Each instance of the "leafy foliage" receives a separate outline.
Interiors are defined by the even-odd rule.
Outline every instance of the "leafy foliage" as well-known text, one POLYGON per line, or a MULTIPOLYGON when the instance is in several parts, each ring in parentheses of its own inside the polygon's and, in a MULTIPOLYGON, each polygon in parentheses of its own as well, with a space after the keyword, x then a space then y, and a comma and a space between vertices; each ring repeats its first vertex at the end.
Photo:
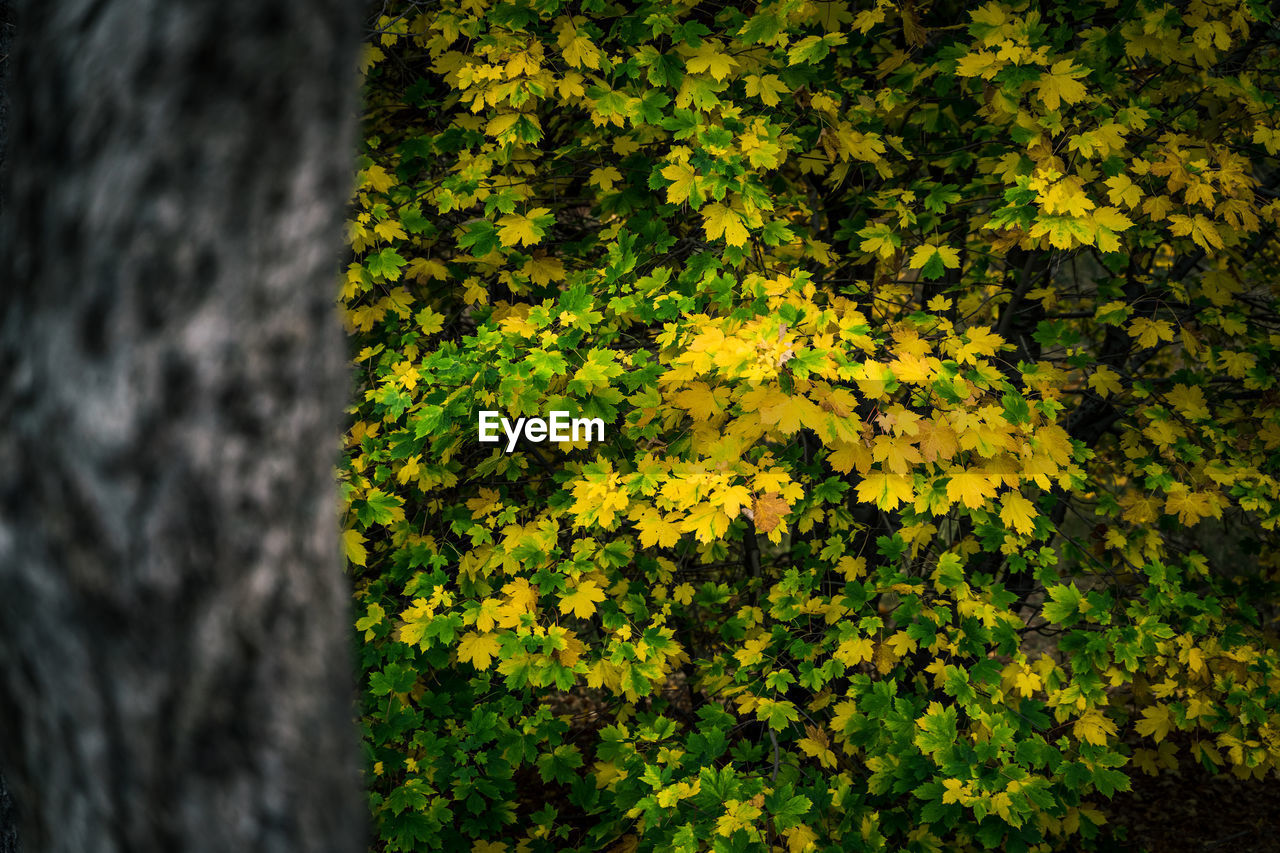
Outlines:
POLYGON ((366 53, 366 148, 349 234, 353 256, 341 295, 362 378, 345 464, 347 554, 357 579, 371 804, 384 850, 802 850, 1079 849, 1098 836, 1108 799, 1137 772, 1162 773, 1190 760, 1261 778, 1280 758, 1280 662, 1275 635, 1280 458, 1277 153, 1280 149, 1277 30, 1261 3, 888 4, 767 0, 751 10, 723 4, 452 0, 381 16, 366 53), (560 409, 607 422, 605 442, 479 444, 478 411, 529 417, 560 409))

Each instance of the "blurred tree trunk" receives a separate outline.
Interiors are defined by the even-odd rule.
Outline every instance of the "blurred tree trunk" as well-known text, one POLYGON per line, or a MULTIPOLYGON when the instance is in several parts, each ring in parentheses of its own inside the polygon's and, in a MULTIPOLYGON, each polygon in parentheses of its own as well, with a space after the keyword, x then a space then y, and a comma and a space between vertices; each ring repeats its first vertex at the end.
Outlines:
POLYGON ((347 385, 343 344, 333 307, 343 206, 351 186, 359 6, 342 0, 294 3, 283 0, 32 0, 17 5, 0 237, 0 760, 20 816, 19 839, 27 853, 119 851, 358 851, 364 842, 347 613, 349 596, 340 563, 333 470, 347 385))
MULTIPOLYGON (((9 0, 0 0, 0 188, 5 184, 3 180, 7 134, 7 92, 6 79, 13 28, 9 0)), ((0 853, 18 853, 17 826, 12 800, 3 773, 0 772, 0 853)), ((4 196, 0 191, 0 218, 4 210, 4 196)), ((0 753, 0 771, 4 765, 3 753, 0 753)))

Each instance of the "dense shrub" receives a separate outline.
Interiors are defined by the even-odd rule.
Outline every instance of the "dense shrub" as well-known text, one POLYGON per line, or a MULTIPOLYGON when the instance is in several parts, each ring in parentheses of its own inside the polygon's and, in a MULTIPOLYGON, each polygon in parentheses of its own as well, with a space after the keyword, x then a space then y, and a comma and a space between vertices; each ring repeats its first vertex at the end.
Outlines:
POLYGON ((342 296, 361 383, 345 463, 347 550, 357 585, 370 798, 383 849, 487 851, 1079 849, 1097 837, 1112 793, 1190 761, 1261 778, 1280 758, 1280 667, 1275 636, 1280 454, 1280 320, 1277 284, 1278 31, 1258 2, 848 3, 777 0, 747 10, 723 3, 447 0, 398 7, 379 17, 366 54, 365 154, 349 232, 353 253, 342 296), (477 416, 490 409, 512 419, 560 410, 606 422, 605 441, 479 443, 477 416))

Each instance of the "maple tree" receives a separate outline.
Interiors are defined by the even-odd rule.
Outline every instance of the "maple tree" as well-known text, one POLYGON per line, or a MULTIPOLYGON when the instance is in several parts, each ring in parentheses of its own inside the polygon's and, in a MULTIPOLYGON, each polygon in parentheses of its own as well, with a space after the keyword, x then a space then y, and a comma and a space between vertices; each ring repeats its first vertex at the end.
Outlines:
POLYGON ((726 4, 452 0, 386 12, 366 48, 365 141, 342 300, 361 378, 344 470, 346 552, 357 582, 371 806, 386 850, 790 850, 1080 849, 1099 837, 1109 798, 1137 773, 1165 773, 1186 760, 1261 779, 1280 760, 1280 651, 1275 630, 1280 510, 1279 253, 1280 61, 1276 23, 1263 3, 889 4, 773 0, 743 10, 726 4), (606 422, 606 440, 496 447, 475 440, 479 410, 529 417, 559 409, 606 422))

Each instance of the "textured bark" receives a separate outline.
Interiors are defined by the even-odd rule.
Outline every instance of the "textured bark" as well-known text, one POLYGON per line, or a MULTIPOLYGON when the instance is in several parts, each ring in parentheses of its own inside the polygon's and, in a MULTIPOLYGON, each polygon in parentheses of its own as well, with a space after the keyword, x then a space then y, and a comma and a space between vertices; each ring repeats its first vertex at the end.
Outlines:
POLYGON ((17 828, 17 818, 9 792, 4 779, 0 776, 0 853, 18 853, 21 849, 18 841, 17 828))
MULTIPOLYGON (((6 0, 0 0, 0 187, 4 186, 3 180, 7 134, 7 92, 6 79, 13 28, 10 5, 6 0)), ((0 772, 0 853, 17 853, 20 849, 17 836, 17 818, 4 775, 0 772)), ((0 216, 3 216, 4 198, 0 192, 0 216)), ((0 770, 4 765, 3 753, 0 753, 0 770)))
POLYGON ((343 345, 333 306, 343 203, 351 185, 358 8, 345 0, 67 0, 18 4, 0 252, 0 759, 21 815, 20 838, 27 853, 121 851, 358 851, 363 840, 347 612, 349 596, 339 560, 333 470, 347 385, 343 345))

